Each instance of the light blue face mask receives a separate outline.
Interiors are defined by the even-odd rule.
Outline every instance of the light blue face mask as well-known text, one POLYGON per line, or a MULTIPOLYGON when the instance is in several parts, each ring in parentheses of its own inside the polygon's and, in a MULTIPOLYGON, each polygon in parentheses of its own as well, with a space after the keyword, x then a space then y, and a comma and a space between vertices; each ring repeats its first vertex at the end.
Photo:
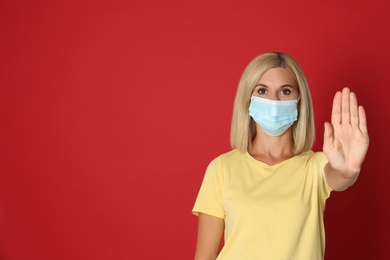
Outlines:
POLYGON ((297 119, 298 115, 297 107, 298 99, 292 100, 273 100, 252 96, 249 108, 249 114, 254 120, 261 128, 266 133, 271 136, 279 136, 283 134, 297 119))

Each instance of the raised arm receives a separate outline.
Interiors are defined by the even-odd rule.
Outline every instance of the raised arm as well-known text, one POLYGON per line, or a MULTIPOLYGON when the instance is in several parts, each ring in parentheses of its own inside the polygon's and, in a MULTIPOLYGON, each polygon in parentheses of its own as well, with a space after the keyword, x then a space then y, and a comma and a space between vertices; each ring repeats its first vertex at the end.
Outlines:
POLYGON ((224 220, 207 214, 199 213, 198 226, 198 234, 196 248, 195 256, 195 260, 215 260, 218 256, 221 243, 222 236, 224 229, 224 220))
POLYGON ((367 130, 367 124, 365 111, 363 107, 358 105, 355 93, 351 92, 349 88, 345 88, 340 92, 336 92, 333 103, 331 119, 331 123, 327 122, 325 124, 323 151, 326 155, 329 161, 325 169, 325 173, 328 184, 333 190, 340 191, 345 190, 355 182, 359 174, 369 146, 369 138, 367 130))

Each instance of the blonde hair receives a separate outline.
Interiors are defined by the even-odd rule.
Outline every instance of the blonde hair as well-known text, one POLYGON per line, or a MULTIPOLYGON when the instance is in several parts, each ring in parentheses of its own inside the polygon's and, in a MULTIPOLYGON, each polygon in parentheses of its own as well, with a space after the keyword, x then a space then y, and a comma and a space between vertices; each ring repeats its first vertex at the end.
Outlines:
POLYGON ((268 52, 260 55, 256 57, 248 64, 243 73, 239 82, 234 104, 230 138, 231 148, 246 151, 252 146, 252 141, 256 135, 256 124, 249 114, 248 110, 251 96, 254 88, 261 76, 267 71, 272 68, 284 68, 290 72, 292 76, 297 82, 300 95, 298 120, 293 124, 292 129, 294 144, 294 155, 311 149, 313 145, 315 137, 314 116, 312 101, 309 88, 304 74, 298 63, 288 53, 274 52, 268 52))

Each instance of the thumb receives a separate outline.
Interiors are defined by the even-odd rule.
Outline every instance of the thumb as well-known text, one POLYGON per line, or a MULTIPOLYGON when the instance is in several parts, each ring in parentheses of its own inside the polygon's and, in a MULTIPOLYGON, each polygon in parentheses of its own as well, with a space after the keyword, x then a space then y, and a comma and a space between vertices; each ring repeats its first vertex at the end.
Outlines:
POLYGON ((328 122, 325 122, 324 127, 324 133, 323 148, 324 152, 326 149, 326 147, 331 147, 332 144, 334 140, 333 129, 332 125, 328 122))

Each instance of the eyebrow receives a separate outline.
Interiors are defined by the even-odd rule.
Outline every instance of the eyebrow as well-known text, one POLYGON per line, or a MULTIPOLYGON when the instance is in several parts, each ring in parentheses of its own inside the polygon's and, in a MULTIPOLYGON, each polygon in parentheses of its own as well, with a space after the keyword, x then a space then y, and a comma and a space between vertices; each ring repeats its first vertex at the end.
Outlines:
MULTIPOLYGON (((294 86, 289 84, 285 84, 279 87, 286 87, 297 88, 294 86)), ((255 87, 261 86, 265 87, 269 87, 267 85, 260 83, 258 84, 256 84, 255 87)))

